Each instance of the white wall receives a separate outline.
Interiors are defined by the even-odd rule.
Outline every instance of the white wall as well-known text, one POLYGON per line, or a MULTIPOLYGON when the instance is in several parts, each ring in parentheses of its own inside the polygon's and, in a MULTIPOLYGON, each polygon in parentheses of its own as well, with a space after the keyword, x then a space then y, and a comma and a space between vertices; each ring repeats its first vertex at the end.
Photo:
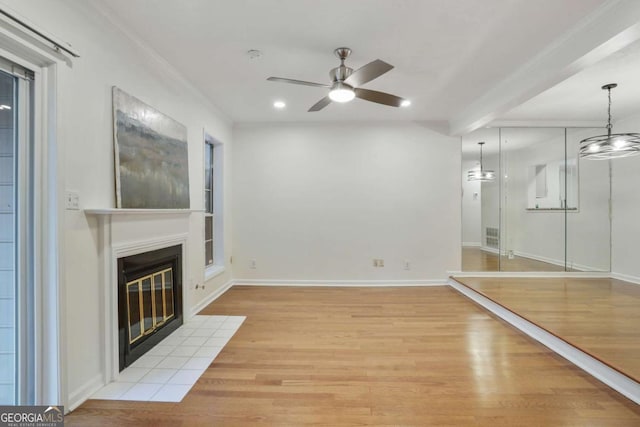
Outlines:
POLYGON ((462 242, 463 246, 480 246, 482 236, 481 229, 481 183, 478 181, 468 181, 467 178, 468 171, 479 167, 479 163, 477 159, 472 156, 467 156, 467 159, 463 154, 461 175, 462 183, 462 242))
MULTIPOLYGON (((103 208, 115 206, 111 87, 115 85, 187 126, 189 149, 191 208, 203 209, 203 129, 228 146, 231 142, 231 123, 214 107, 208 103, 174 75, 170 68, 124 35, 86 2, 50 1, 12 1, 4 1, 11 9, 45 31, 71 44, 82 55, 69 67, 63 64, 58 67, 57 111, 58 115, 57 135, 60 146, 59 158, 60 172, 66 188, 79 191, 81 208, 103 208)), ((102 377, 101 354, 101 308, 103 304, 98 275, 99 265, 97 219, 78 211, 61 211, 64 219, 62 282, 66 296, 66 311, 63 325, 66 329, 67 390, 72 401, 82 398, 102 377)), ((203 228, 202 214, 191 214, 188 252, 191 256, 185 273, 187 284, 202 283, 204 277, 203 228)), ((231 279, 230 268, 208 284, 205 289, 189 292, 192 307, 231 279)), ((229 218, 231 193, 228 187, 225 191, 225 215, 229 218)), ((224 168, 228 176, 225 183, 230 183, 230 162, 228 157, 224 168)), ((228 219, 224 230, 228 237, 232 231, 228 219)), ((227 254, 231 253, 231 239, 227 238, 227 254)), ((224 152, 230 157, 230 146, 224 152)))
MULTIPOLYGON (((612 271, 616 277, 640 283, 640 247, 639 243, 640 235, 640 156, 617 159, 611 162, 613 175, 612 184, 612 271)), ((639 132, 640 126, 640 114, 614 123, 614 133, 639 132)))
POLYGON ((245 125, 234 128, 233 186, 234 200, 233 212, 234 274, 237 279, 298 280, 418 280, 445 279, 447 270, 460 270, 460 140, 438 134, 416 123, 362 123, 358 124, 307 124, 245 125), (377 269, 372 266, 372 258, 383 258, 386 266, 377 269), (403 270, 404 259, 411 262, 411 270, 403 270), (256 269, 250 269, 251 260, 256 260, 256 269))

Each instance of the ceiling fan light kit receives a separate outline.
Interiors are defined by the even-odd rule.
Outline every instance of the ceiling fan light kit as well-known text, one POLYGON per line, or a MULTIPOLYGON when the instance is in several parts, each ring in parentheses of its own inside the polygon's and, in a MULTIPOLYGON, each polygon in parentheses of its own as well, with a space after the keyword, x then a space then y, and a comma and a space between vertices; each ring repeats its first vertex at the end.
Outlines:
POLYGON ((341 82, 337 82, 333 84, 328 95, 331 100, 335 102, 342 103, 348 102, 354 99, 356 95, 352 87, 341 82))
POLYGON ((613 134, 611 120, 611 90, 618 86, 615 82, 602 86, 602 89, 608 91, 608 114, 607 135, 600 135, 584 139, 580 143, 579 153, 581 158, 596 160, 605 160, 632 156, 640 154, 640 134, 636 133, 631 133, 613 134))
POLYGON ((334 50, 335 55, 340 59, 340 65, 330 71, 331 84, 326 84, 276 77, 270 77, 266 80, 271 81, 325 88, 329 89, 328 94, 311 107, 308 112, 320 111, 332 102, 345 103, 357 98, 376 103, 395 107, 406 106, 408 101, 400 97, 387 93, 360 88, 362 85, 384 74, 395 67, 379 59, 373 61, 354 71, 353 69, 344 64, 345 60, 351 53, 351 48, 341 47, 334 50))

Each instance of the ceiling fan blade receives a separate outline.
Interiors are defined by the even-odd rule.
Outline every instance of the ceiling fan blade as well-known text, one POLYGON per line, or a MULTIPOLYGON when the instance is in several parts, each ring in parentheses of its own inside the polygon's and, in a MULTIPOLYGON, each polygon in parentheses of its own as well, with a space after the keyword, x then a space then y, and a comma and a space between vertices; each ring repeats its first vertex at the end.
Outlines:
POLYGON ((308 86, 319 87, 329 88, 330 86, 331 85, 304 81, 292 79, 276 77, 270 77, 266 79, 269 81, 288 83, 308 86))
POLYGON ((380 76, 394 68, 394 66, 378 59, 369 63, 354 71, 344 82, 345 83, 354 87, 358 87, 380 76))
POLYGON ((309 112, 313 112, 318 111, 322 109, 331 103, 331 99, 327 96, 323 98, 311 107, 308 111, 309 112))
POLYGON ((362 99, 373 102, 390 106, 399 107, 404 99, 400 97, 386 93, 377 91, 359 88, 354 89, 356 97, 362 99))

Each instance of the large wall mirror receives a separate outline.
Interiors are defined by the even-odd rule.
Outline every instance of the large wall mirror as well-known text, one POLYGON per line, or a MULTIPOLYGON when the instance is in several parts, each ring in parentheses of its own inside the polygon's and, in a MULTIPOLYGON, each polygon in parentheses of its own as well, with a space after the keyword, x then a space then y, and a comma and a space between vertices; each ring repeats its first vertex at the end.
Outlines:
POLYGON ((462 271, 610 271, 610 183, 609 162, 579 161, 578 146, 580 140, 601 130, 585 128, 485 128, 462 137, 462 271))

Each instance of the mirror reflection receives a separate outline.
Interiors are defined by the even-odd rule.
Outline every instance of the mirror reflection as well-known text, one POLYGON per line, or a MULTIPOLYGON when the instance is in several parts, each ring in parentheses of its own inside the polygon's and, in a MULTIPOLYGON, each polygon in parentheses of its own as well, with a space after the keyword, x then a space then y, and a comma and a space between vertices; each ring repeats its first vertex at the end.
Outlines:
POLYGON ((598 130, 583 128, 578 129, 552 128, 496 128, 478 130, 462 138, 462 172, 463 176, 462 203, 462 271, 609 271, 610 231, 608 214, 610 194, 608 162, 580 162, 578 158, 579 141, 598 130), (488 171, 495 171, 492 180, 488 171), (482 163, 479 157, 482 147, 482 163), (486 179, 476 179, 481 175, 486 179))
POLYGON ((528 168, 528 186, 527 190, 528 198, 527 209, 564 209, 566 203, 566 209, 577 210, 578 192, 577 158, 570 159, 551 161, 547 163, 531 165, 528 168))
POLYGON ((480 129, 462 138, 462 184, 462 267, 463 271, 499 271, 500 225, 499 183, 500 155, 499 129, 480 129), (479 180, 469 179, 471 171, 478 171, 480 167, 480 153, 479 142, 483 142, 482 147, 482 169, 496 172, 494 179, 490 180, 479 180))

